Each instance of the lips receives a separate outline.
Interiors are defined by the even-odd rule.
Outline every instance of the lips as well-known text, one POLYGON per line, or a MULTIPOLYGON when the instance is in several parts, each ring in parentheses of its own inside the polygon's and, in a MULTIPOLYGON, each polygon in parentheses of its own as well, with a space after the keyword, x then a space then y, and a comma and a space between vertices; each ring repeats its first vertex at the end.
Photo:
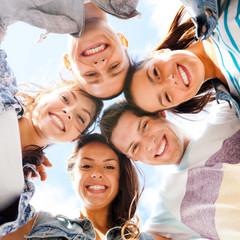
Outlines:
POLYGON ((164 152, 166 148, 167 144, 167 140, 165 135, 164 135, 161 140, 156 150, 155 156, 154 156, 155 158, 160 156, 163 155, 164 152))
POLYGON ((100 44, 95 44, 95 45, 88 48, 83 51, 81 55, 86 57, 91 56, 92 56, 101 52, 108 48, 108 44, 102 43, 98 43, 100 44))
POLYGON ((49 113, 49 115, 51 119, 52 120, 54 125, 60 130, 65 132, 65 128, 64 124, 60 118, 56 115, 52 113, 49 113))
POLYGON ((190 82, 190 78, 189 74, 187 70, 184 66, 177 64, 177 66, 178 72, 183 83, 186 87, 189 87, 190 82))

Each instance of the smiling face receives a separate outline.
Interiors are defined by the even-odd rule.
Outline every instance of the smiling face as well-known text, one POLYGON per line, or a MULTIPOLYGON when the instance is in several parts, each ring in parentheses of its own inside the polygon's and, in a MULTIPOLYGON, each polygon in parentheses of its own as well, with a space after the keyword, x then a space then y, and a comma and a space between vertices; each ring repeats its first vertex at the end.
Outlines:
POLYGON ((194 54, 186 50, 179 50, 171 51, 167 49, 156 52, 151 58, 149 58, 139 70, 137 70, 133 77, 130 89, 133 100, 137 106, 146 111, 153 112, 173 107, 187 101, 195 96, 200 88, 205 79, 205 70, 202 61, 194 54))
POLYGON ((120 117, 117 124, 112 133, 111 140, 115 147, 123 153, 135 160, 141 161, 147 164, 154 165, 179 164, 186 148, 188 143, 188 141, 184 135, 179 128, 172 123, 167 120, 163 118, 155 118, 147 116, 138 117, 131 112, 127 111, 120 117))
POLYGON ((72 174, 74 187, 82 202, 85 208, 93 210, 97 209, 106 208, 108 209, 109 206, 116 196, 118 192, 119 186, 119 160, 116 154, 110 147, 103 143, 97 142, 91 142, 81 148, 78 153, 77 158, 79 159, 75 166, 72 174))
POLYGON ((107 98, 120 93, 122 91, 125 77, 130 63, 126 52, 127 42, 122 35, 118 35, 112 30, 107 22, 99 20, 95 21, 87 22, 85 28, 84 33, 81 38, 69 37, 69 53, 64 58, 65 63, 72 72, 76 81, 78 82, 79 86, 91 95, 101 98, 107 98))
POLYGON ((32 116, 32 120, 35 128, 41 137, 47 139, 49 143, 58 142, 69 142, 76 138, 80 136, 90 122, 94 115, 96 110, 96 107, 93 101, 78 90, 71 90, 66 87, 64 87, 43 95, 37 102, 36 108, 33 111, 32 116))

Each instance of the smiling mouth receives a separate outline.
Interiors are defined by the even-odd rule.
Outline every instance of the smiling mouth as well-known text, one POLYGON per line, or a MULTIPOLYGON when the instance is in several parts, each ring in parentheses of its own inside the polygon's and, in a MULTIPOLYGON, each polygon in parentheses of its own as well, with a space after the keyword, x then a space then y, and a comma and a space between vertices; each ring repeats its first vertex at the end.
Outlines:
POLYGON ((177 64, 177 68, 182 79, 186 87, 190 86, 189 85, 189 80, 187 75, 182 66, 178 65, 177 64))
POLYGON ((103 51, 108 48, 108 44, 99 44, 97 45, 93 46, 95 47, 90 47, 90 48, 82 52, 82 56, 87 56, 85 57, 90 56, 91 56, 99 53, 103 51))
POLYGON ((161 156, 163 153, 166 147, 166 141, 167 143, 166 138, 164 135, 161 141, 161 144, 158 148, 154 157, 156 158, 157 157, 161 156))
POLYGON ((99 190, 106 190, 108 187, 105 185, 87 185, 86 188, 92 190, 98 191, 99 190))
POLYGON ((54 114, 50 113, 49 114, 50 118, 54 121, 54 123, 58 126, 60 130, 65 131, 65 128, 63 123, 59 117, 54 114))

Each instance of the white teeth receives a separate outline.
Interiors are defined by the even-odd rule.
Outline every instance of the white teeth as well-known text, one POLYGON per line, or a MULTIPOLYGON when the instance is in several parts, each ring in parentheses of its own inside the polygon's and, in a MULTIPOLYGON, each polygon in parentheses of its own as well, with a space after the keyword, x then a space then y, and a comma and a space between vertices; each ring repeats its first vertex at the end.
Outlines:
POLYGON ((64 130, 64 126, 61 120, 55 115, 51 114, 50 116, 61 129, 64 130))
POLYGON ((162 154, 164 150, 166 145, 166 141, 165 137, 164 137, 160 148, 157 154, 156 152, 156 155, 160 156, 162 154))
POLYGON ((187 76, 185 72, 181 66, 178 66, 178 69, 182 78, 183 79, 186 86, 190 85, 189 84, 189 81, 187 76))
POLYGON ((103 45, 100 45, 96 47, 85 51, 84 55, 90 55, 98 52, 103 50, 105 48, 105 44, 101 44, 103 45))
POLYGON ((105 186, 96 185, 92 185, 88 187, 88 189, 93 190, 104 190, 105 188, 105 186))

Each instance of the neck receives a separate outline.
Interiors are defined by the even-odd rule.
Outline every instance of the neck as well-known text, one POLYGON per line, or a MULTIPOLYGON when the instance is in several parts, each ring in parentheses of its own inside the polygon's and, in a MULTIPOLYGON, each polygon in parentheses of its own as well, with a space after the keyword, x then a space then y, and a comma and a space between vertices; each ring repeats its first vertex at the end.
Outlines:
POLYGON ((31 117, 27 116, 23 116, 22 118, 18 120, 20 133, 21 143, 21 147, 22 149, 27 146, 30 145, 36 145, 40 147, 42 147, 50 143, 45 139, 46 138, 41 137, 39 129, 33 124, 31 117))
POLYGON ((105 235, 110 228, 109 226, 108 213, 109 212, 108 209, 97 209, 91 210, 93 209, 86 209, 85 207, 84 211, 84 215, 92 222, 95 229, 98 234, 99 232, 103 235, 105 235))
POLYGON ((205 71, 205 81, 209 80, 210 79, 217 78, 225 84, 227 85, 227 82, 224 76, 219 67, 217 59, 215 52, 214 47, 210 40, 205 40, 203 41, 199 41, 188 48, 188 50, 192 52, 197 56, 198 56, 204 65, 205 71))
POLYGON ((97 18, 101 20, 107 21, 106 13, 101 10, 94 5, 94 4, 90 2, 90 3, 85 4, 85 20, 87 20, 93 18, 97 18))

